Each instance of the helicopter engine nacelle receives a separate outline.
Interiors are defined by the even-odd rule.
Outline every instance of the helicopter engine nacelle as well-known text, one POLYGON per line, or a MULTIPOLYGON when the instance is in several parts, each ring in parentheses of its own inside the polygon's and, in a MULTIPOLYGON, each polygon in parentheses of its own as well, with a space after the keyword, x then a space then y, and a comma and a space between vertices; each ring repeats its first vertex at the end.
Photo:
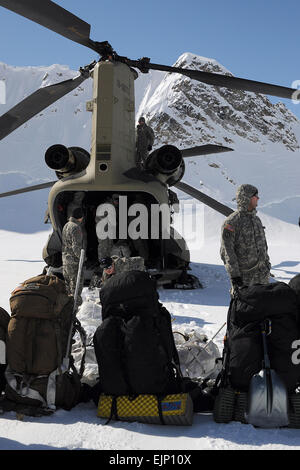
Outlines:
POLYGON ((78 147, 70 147, 68 148, 63 145, 59 144, 55 144, 47 149, 45 156, 45 160, 47 165, 56 172, 57 176, 59 179, 68 175, 78 173, 86 169, 90 161, 90 155, 87 151, 82 148, 78 147))
POLYGON ((170 186, 176 184, 183 177, 185 169, 184 161, 182 155, 182 154, 178 148, 172 145, 164 145, 150 154, 147 159, 145 168, 153 174, 159 179, 170 186))

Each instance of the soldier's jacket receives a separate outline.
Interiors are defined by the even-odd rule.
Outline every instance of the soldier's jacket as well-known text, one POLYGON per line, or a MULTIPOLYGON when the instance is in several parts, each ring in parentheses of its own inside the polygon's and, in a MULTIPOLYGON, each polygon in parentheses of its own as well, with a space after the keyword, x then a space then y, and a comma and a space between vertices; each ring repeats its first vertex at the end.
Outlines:
POLYGON ((66 266, 70 264, 78 264, 80 259, 81 249, 86 249, 86 242, 83 228, 82 224, 72 217, 70 217, 68 222, 64 226, 62 234, 62 253, 63 265, 66 266))
POLYGON ((138 126, 137 129, 136 144, 137 152, 139 153, 143 153, 148 151, 148 145, 153 146, 154 140, 154 133, 151 127, 145 124, 142 126, 138 126))
POLYGON ((226 219, 222 227, 220 254, 230 278, 241 277, 244 282, 255 278, 258 283, 260 279, 267 279, 271 266, 269 258, 264 228, 260 219, 256 214, 256 210, 248 211, 250 200, 256 189, 253 185, 242 185, 237 192, 237 203, 238 209, 228 217, 226 219))

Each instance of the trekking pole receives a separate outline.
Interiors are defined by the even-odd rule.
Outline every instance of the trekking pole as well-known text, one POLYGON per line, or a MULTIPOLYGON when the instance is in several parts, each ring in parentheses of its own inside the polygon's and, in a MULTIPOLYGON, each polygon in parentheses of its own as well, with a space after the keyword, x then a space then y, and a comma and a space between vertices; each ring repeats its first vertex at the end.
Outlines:
POLYGON ((225 326, 227 322, 225 322, 219 329, 215 334, 206 344, 202 349, 201 351, 205 350, 209 343, 213 341, 213 340, 224 327, 225 326))
POLYGON ((224 327, 225 326, 227 322, 225 322, 218 330, 214 335, 205 345, 199 352, 199 353, 194 356, 188 364, 187 366, 188 366, 192 365, 190 364, 196 359, 198 363, 199 361, 198 359, 201 354, 213 340, 224 327))
POLYGON ((81 251, 78 269, 74 297, 74 302, 72 314, 72 319, 69 333, 67 346, 66 351, 66 355, 64 359, 63 358, 63 363, 65 366, 67 371, 69 368, 69 356, 71 345, 72 335, 74 323, 76 316, 78 292, 79 292, 79 288, 81 277, 82 270, 85 256, 85 250, 81 248, 81 251))

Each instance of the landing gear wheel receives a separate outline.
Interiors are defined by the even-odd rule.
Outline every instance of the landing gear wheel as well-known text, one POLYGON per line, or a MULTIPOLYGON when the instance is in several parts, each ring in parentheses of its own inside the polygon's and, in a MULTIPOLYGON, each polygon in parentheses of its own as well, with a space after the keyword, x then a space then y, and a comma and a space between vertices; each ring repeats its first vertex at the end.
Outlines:
POLYGON ((234 411, 235 397, 235 391, 230 388, 221 388, 215 400, 213 412, 213 417, 215 422, 220 423, 228 423, 233 420, 234 411))
POLYGON ((234 421, 238 421, 242 423, 247 423, 247 421, 245 417, 245 414, 247 410, 248 394, 245 392, 240 392, 236 393, 236 401, 234 409, 234 418, 233 416, 234 421))
POLYGON ((295 428, 299 429, 300 427, 300 393, 296 394, 294 394, 290 395, 289 400, 290 401, 289 406, 289 423, 288 427, 291 428, 295 428))

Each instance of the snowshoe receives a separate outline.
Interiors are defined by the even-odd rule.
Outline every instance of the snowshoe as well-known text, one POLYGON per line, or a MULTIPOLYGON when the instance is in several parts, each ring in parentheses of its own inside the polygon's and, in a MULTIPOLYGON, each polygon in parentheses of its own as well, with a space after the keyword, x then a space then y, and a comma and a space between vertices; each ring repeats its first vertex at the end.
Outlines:
POLYGON ((300 393, 296 393, 289 396, 289 414, 288 412, 289 417, 289 423, 288 427, 291 428, 295 428, 299 429, 300 427, 300 393))
POLYGON ((220 388, 217 397, 216 396, 213 412, 213 417, 215 422, 220 423, 228 423, 233 420, 234 412, 234 408, 236 395, 234 390, 230 388, 220 388))
POLYGON ((26 416, 38 417, 50 415, 54 413, 53 409, 36 406, 27 405, 22 403, 17 403, 10 400, 5 397, 1 397, 0 404, 0 413, 2 414, 13 411, 20 417, 25 415, 26 416))
POLYGON ((247 392, 236 392, 236 400, 234 408, 234 414, 233 419, 234 421, 238 421, 242 423, 247 423, 247 421, 245 417, 245 414, 247 410, 248 396, 247 392))

